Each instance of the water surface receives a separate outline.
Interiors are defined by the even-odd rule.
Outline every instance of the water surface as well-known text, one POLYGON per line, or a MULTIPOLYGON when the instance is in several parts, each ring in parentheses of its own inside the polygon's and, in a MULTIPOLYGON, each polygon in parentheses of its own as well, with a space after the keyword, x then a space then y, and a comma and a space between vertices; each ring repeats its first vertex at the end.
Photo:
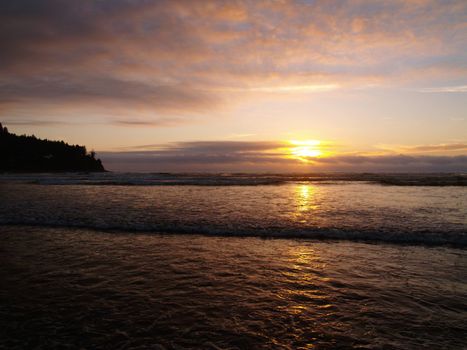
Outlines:
POLYGON ((467 187, 459 185, 459 175, 277 175, 116 174, 70 174, 0 175, 0 348, 15 349, 295 349, 467 349, 467 187))
POLYGON ((139 174, 133 178, 127 174, 66 175, 4 176, 0 182, 0 224, 21 224, 155 232, 218 234, 232 236, 244 235, 265 236, 327 238, 427 244, 449 244, 460 246, 467 246, 467 186, 390 186, 359 180, 352 181, 326 177, 304 181, 302 177, 277 184, 249 185, 272 176, 226 176, 222 175, 186 176, 139 174))
POLYGON ((467 255, 465 250, 442 247, 409 246, 287 239, 270 239, 189 235, 171 235, 100 232, 75 229, 2 226, 1 230, 0 275, 3 284, 0 293, 0 348, 78 348, 227 349, 459 349, 467 347, 467 315, 465 309, 467 302, 467 255))

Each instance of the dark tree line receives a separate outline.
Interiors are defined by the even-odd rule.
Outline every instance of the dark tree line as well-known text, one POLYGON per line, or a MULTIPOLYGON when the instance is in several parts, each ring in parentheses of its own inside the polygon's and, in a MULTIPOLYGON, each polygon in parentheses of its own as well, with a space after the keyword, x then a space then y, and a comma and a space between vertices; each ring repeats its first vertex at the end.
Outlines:
POLYGON ((87 152, 86 147, 77 145, 70 145, 62 141, 54 141, 39 139, 33 135, 29 136, 23 135, 19 136, 11 133, 4 127, 0 124, 0 172, 83 172, 100 172, 105 170, 100 160, 95 158, 95 151, 87 152))

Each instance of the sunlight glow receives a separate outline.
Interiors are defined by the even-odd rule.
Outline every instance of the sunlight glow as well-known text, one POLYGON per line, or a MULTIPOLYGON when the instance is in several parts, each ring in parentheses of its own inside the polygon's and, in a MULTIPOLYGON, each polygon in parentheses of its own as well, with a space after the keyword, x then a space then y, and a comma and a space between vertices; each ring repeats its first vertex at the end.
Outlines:
POLYGON ((323 92, 335 90, 339 88, 339 84, 316 84, 312 85, 290 85, 270 87, 252 87, 247 90, 253 91, 266 92, 323 92))
POLYGON ((294 147, 290 147, 290 152, 294 158, 296 158, 304 162, 308 162, 310 158, 315 158, 323 155, 323 151, 318 147, 321 145, 321 141, 317 140, 305 140, 301 141, 295 140, 291 140, 290 142, 294 147))
POLYGON ((317 140, 305 140, 301 141, 297 140, 291 140, 290 143, 297 146, 317 146, 321 144, 321 141, 317 140))
POLYGON ((308 184, 300 184, 295 187, 294 191, 295 203, 296 205, 295 210, 292 215, 292 219, 297 222, 306 223, 314 218, 311 215, 313 211, 317 210, 319 206, 317 203, 317 189, 315 186, 308 184))

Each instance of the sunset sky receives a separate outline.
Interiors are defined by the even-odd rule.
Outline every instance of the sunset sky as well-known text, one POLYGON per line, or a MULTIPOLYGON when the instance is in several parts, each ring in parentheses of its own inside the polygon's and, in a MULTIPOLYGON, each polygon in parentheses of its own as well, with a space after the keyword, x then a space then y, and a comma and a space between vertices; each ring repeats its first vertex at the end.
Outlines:
POLYGON ((467 171, 467 1, 374 1, 175 1, 7 0, 0 3, 0 121, 13 132, 85 145, 95 150, 108 169, 128 171, 461 171, 467 171))

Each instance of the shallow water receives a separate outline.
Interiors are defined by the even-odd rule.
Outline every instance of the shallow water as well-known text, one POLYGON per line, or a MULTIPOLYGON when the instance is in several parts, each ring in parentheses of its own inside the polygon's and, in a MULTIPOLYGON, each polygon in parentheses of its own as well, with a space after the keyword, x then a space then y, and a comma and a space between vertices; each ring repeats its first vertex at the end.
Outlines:
MULTIPOLYGON (((131 186, 100 184, 87 185, 96 176, 118 178, 118 175, 70 175, 25 177, 0 181, 0 224, 19 224, 107 229, 133 231, 218 234, 232 236, 240 235, 323 238, 428 244, 449 244, 457 246, 467 246, 467 187, 455 186, 439 187, 417 186, 388 186, 357 181, 298 181, 275 185, 239 186, 201 186, 197 185, 131 186)), ((202 177, 202 182, 212 177, 202 177)), ((138 180, 149 178, 145 175, 138 180)))
POLYGON ((443 247, 409 246, 295 239, 273 239, 104 232, 77 229, 0 226, 0 275, 2 282, 0 293, 0 348, 69 348, 236 349, 334 349, 356 348, 379 349, 459 349, 467 347, 467 280, 467 254, 466 250, 443 247))
MULTIPOLYGON (((102 348, 111 349, 452 349, 467 348, 467 186, 387 186, 359 177, 320 177, 307 179, 296 176, 216 175, 45 174, 41 175, 0 175, 0 349, 102 348)), ((391 181, 414 182, 413 177, 393 177, 391 181)))

